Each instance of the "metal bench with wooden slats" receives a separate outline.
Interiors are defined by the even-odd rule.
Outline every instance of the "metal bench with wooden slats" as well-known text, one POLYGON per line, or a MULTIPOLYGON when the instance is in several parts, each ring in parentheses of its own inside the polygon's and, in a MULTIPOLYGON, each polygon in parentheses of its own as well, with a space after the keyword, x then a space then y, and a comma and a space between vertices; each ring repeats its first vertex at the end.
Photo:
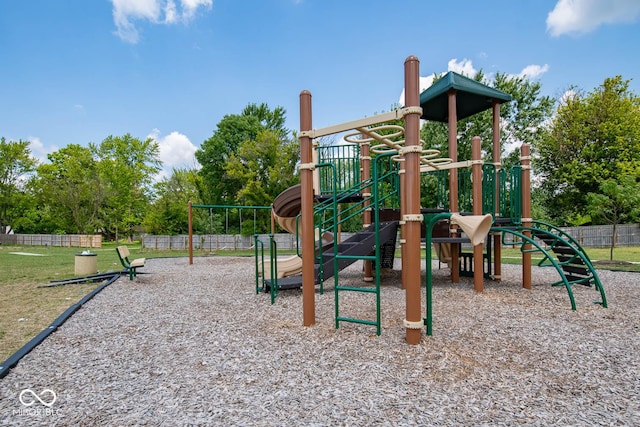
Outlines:
POLYGON ((137 269, 145 266, 145 258, 138 258, 131 261, 129 259, 130 254, 129 250, 127 246, 118 246, 116 249, 118 256, 123 267, 128 270, 130 280, 137 276, 137 269))

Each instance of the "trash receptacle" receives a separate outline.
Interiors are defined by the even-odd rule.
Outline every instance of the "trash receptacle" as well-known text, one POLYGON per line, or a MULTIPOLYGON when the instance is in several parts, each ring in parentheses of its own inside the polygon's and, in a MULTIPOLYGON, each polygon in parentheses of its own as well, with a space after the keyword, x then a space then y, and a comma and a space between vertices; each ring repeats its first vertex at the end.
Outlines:
POLYGON ((75 254, 75 275, 88 275, 97 273, 97 254, 89 251, 83 251, 83 252, 75 254))

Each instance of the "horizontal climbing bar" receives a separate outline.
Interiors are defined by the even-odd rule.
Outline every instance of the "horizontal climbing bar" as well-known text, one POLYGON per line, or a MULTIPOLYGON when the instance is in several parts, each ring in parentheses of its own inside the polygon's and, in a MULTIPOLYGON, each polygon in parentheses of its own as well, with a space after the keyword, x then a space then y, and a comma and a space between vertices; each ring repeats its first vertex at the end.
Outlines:
POLYGON ((377 260, 376 256, 360 255, 338 255, 337 254, 336 259, 343 259, 348 260, 346 259, 355 260, 360 260, 375 261, 377 260))
POLYGON ((401 119, 406 115, 412 113, 418 113, 422 114, 422 109, 418 107, 418 109, 414 108, 404 108, 395 110, 390 112, 356 120, 318 129, 314 129, 309 131, 303 131, 299 133, 299 137, 319 138, 320 137, 343 132, 355 129, 401 119))
POLYGON ((337 285, 336 290, 341 291, 350 291, 368 293, 375 293, 378 291, 374 288, 355 287, 345 286, 338 286, 337 285))
POLYGON ((338 321, 342 321, 354 323, 363 324, 367 325, 378 326, 378 323, 375 321, 360 319, 351 318, 343 317, 337 317, 336 320, 338 321))
POLYGON ((475 163, 471 159, 466 161, 462 161, 449 163, 435 164, 431 164, 427 163, 420 165, 420 172, 424 173, 425 172, 431 172, 439 170, 452 169, 465 168, 470 167, 475 163))

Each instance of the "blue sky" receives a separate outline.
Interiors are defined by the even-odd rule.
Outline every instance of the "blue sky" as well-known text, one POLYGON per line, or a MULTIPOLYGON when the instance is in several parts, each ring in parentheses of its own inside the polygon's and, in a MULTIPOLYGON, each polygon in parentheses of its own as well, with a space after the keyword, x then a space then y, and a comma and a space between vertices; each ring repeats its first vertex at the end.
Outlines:
POLYGON ((313 127, 322 127, 390 110, 399 101, 403 87, 403 62, 409 54, 419 56, 422 77, 446 71, 525 74, 541 82, 544 94, 558 97, 572 85, 590 92, 607 78, 619 75, 632 80, 631 89, 640 94, 640 55, 636 54, 640 39, 640 0, 459 0, 455 2, 420 0, 25 0, 0 2, 0 135, 10 140, 30 140, 34 156, 45 161, 46 154, 70 144, 99 143, 108 136, 129 133, 138 138, 154 137, 159 143, 165 168, 196 166, 193 153, 212 133, 225 114, 238 114, 249 103, 267 103, 270 107, 283 106, 287 111, 287 127, 299 128, 298 97, 303 88, 313 92, 313 127))

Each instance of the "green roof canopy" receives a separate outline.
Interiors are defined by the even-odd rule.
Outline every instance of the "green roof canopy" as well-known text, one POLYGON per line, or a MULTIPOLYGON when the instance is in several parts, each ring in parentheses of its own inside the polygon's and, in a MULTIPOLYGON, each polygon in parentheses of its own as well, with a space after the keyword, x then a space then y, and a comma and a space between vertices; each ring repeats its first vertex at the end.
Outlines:
POLYGON ((448 122, 448 94, 450 90, 456 90, 456 107, 457 119, 460 120, 488 109, 492 107, 492 101, 495 100, 500 103, 511 101, 512 97, 508 94, 502 91, 492 88, 474 80, 453 72, 449 72, 420 94, 420 105, 423 110, 422 119, 444 122, 448 122))

